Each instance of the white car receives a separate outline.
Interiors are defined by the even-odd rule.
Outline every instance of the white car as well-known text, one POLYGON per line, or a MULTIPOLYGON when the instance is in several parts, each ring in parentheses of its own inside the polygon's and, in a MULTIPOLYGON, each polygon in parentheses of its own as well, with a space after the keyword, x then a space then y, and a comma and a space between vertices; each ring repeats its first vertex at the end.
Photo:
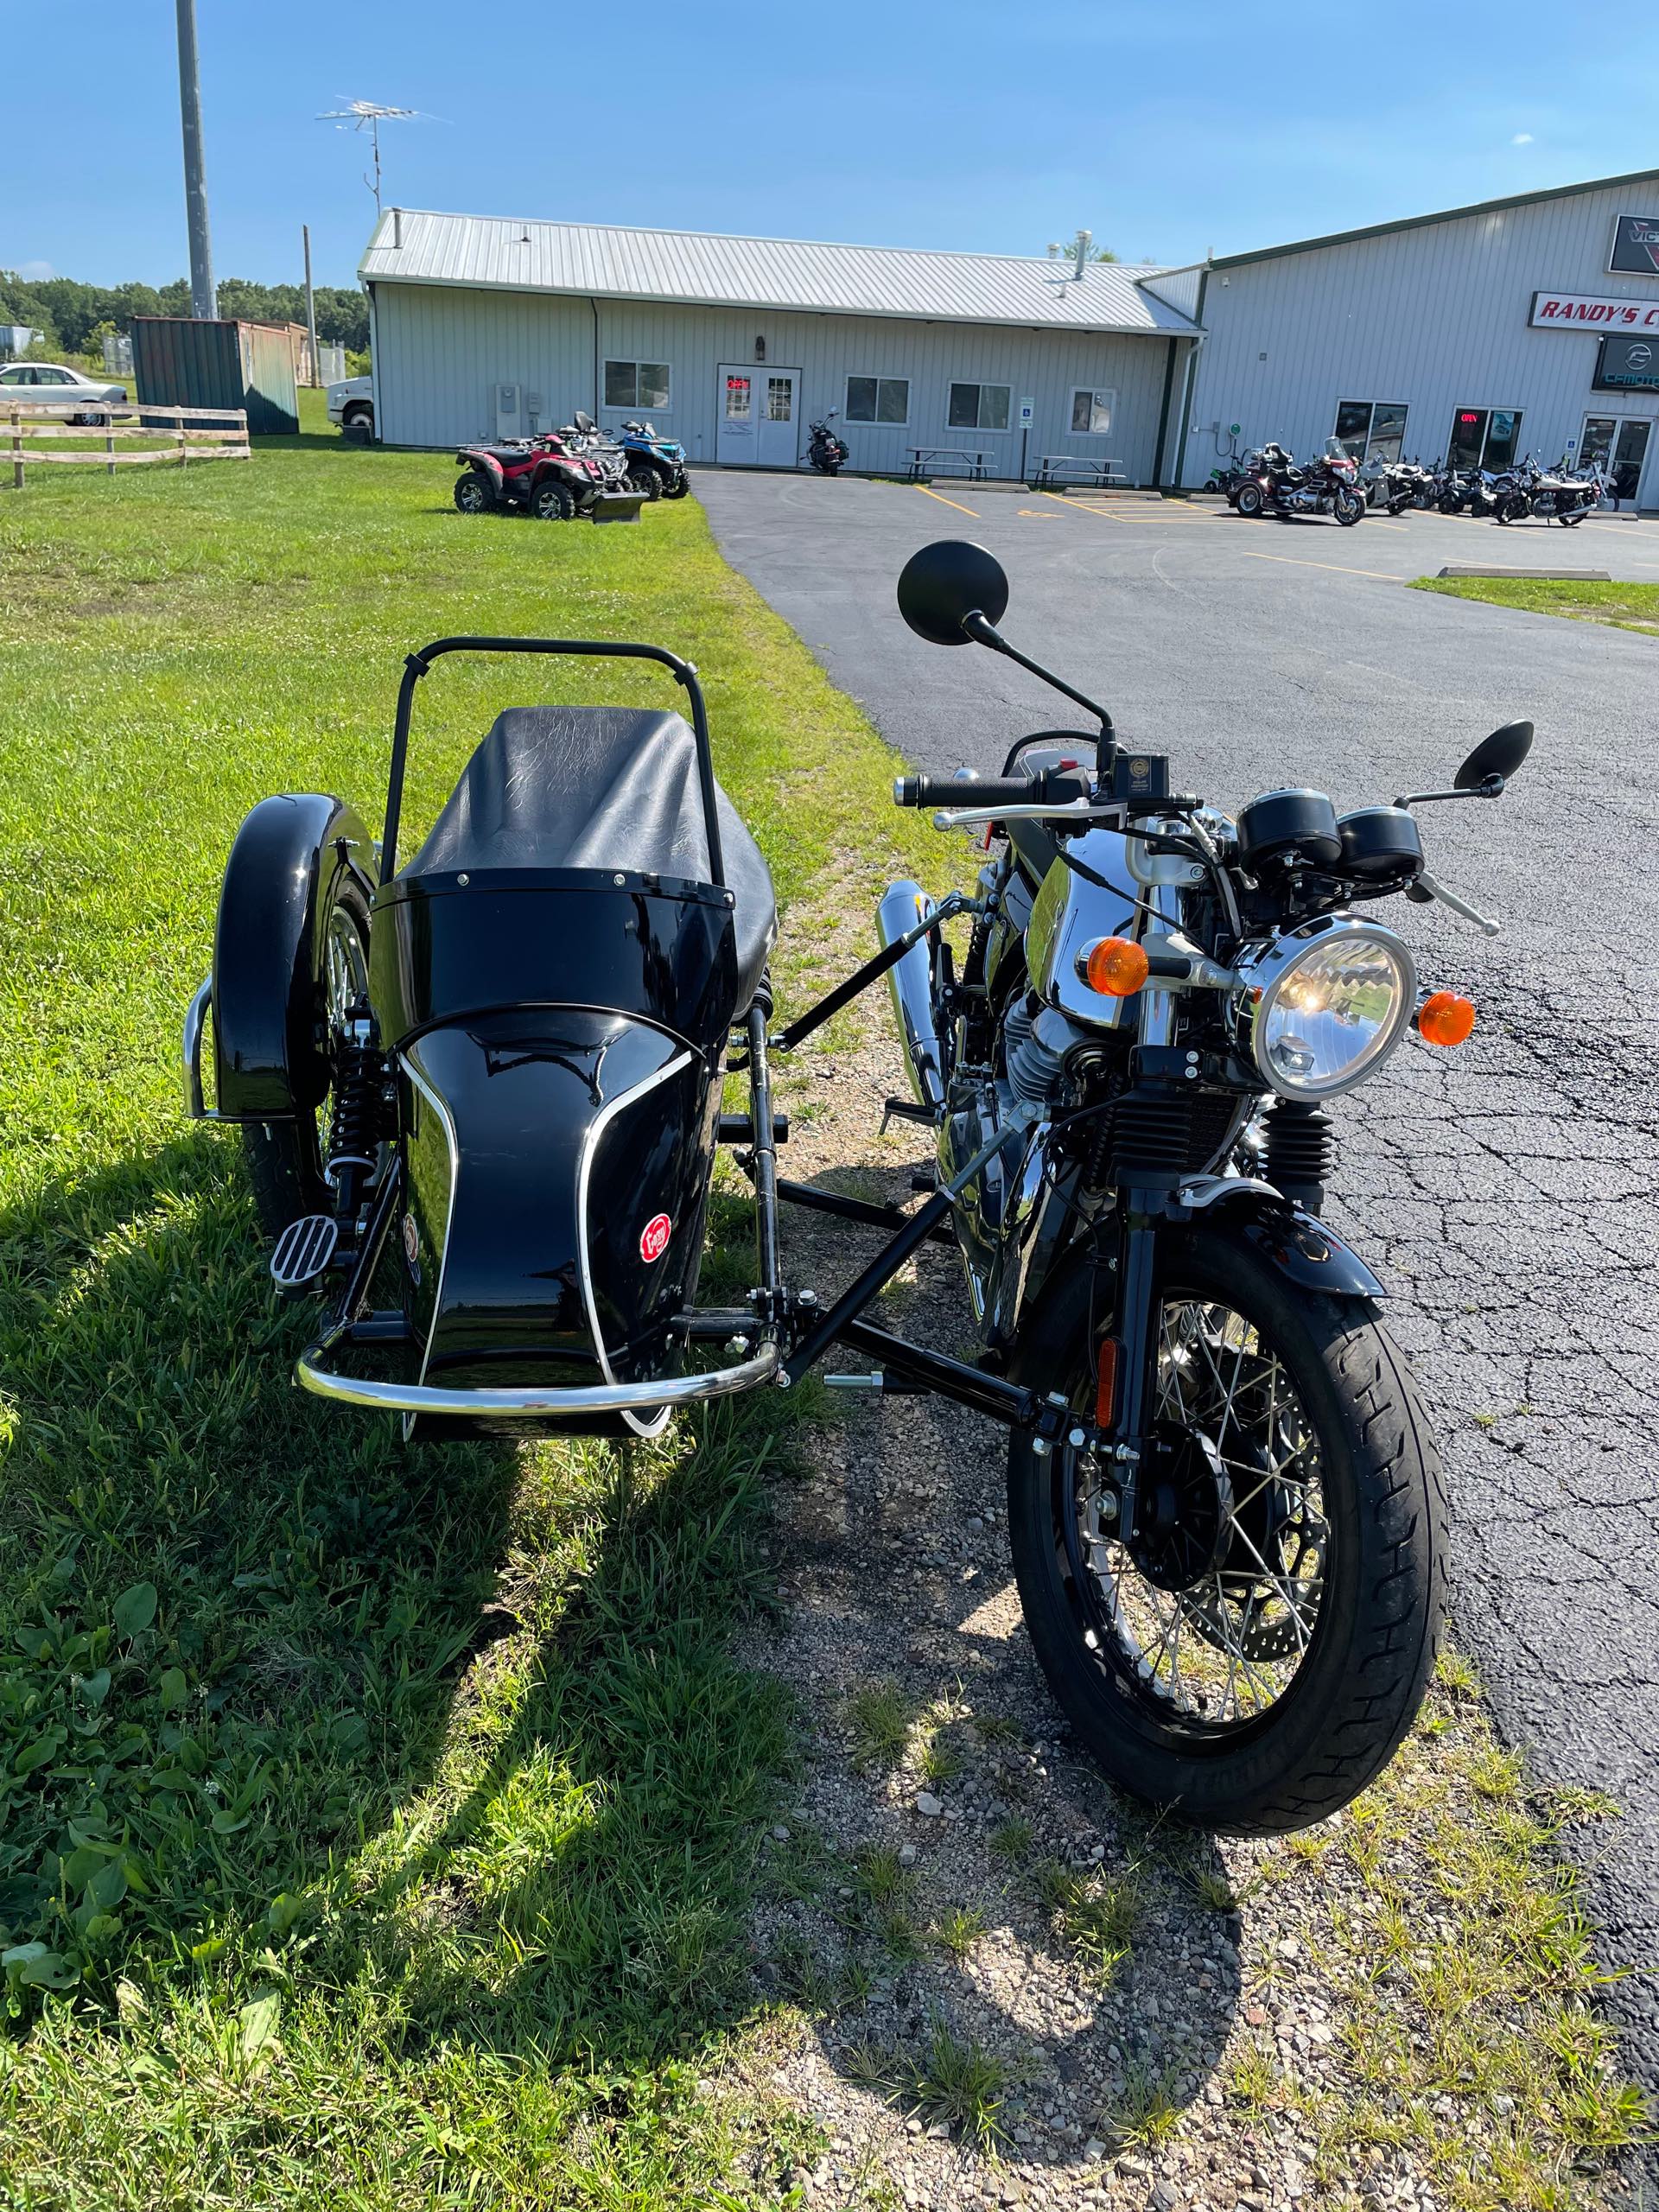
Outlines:
POLYGON ((374 419, 372 376, 364 375, 333 384, 327 387, 327 405, 329 418, 345 429, 362 427, 372 435, 374 419))
POLYGON ((99 381, 68 366, 36 362, 16 362, 0 367, 0 402, 9 396, 33 402, 73 405, 82 401, 88 404, 64 419, 73 424, 106 425, 112 418, 111 402, 125 410, 130 395, 122 385, 99 381))

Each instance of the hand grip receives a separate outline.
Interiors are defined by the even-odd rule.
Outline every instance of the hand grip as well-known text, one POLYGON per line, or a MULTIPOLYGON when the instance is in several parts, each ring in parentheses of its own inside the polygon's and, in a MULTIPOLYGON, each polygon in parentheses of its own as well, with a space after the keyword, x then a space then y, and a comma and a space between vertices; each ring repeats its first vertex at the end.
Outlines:
POLYGON ((1091 797, 1091 786, 1086 776, 1045 768, 1035 775, 964 779, 928 775, 897 779, 893 787, 894 804, 904 806, 993 810, 997 804, 1052 804, 1062 806, 1091 797))

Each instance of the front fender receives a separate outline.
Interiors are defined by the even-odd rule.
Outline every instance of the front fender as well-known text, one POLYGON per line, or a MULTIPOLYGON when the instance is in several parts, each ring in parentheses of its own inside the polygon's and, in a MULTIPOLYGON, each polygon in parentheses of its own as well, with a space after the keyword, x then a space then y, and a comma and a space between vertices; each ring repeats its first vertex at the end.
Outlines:
POLYGON ((1194 1213, 1183 1233, 1236 1238, 1252 1245, 1297 1285, 1332 1296, 1380 1300, 1388 1295, 1382 1285, 1359 1255, 1320 1219, 1288 1203, 1268 1184, 1236 1179, 1209 1179, 1182 1190, 1194 1213))

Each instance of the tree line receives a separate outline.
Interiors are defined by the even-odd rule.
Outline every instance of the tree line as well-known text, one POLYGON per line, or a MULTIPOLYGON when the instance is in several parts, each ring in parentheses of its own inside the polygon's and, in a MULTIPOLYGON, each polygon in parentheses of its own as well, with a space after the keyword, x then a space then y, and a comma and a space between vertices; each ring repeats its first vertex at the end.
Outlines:
MULTIPOLYGON (((31 326, 45 332, 48 353, 95 353, 107 327, 126 334, 133 316, 188 317, 191 289, 185 277, 160 288, 137 283, 104 288, 66 277, 25 281, 15 273, 0 269, 0 323, 31 326)), ((230 276, 217 285, 218 313, 226 319, 303 325, 306 318, 303 285, 270 285, 230 276)), ((359 289, 323 286, 314 290, 318 340, 342 344, 349 352, 364 352, 370 344, 367 298, 359 289)))

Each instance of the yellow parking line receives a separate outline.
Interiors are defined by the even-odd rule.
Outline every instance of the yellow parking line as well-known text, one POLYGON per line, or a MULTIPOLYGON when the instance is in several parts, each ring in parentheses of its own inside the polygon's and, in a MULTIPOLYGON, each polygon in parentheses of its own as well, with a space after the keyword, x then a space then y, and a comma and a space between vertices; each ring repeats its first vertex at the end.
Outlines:
POLYGON ((1374 516, 1364 518, 1372 526, 1403 531, 1408 527, 1398 522, 1385 521, 1374 516))
POLYGON ((969 509, 958 503, 931 490, 928 486, 918 485, 915 487, 927 496, 950 506, 976 519, 981 518, 977 511, 969 509))
POLYGON ((1399 583, 1405 580, 1398 576, 1382 572, 1366 571, 1320 562, 1299 560, 1294 556, 1275 556, 1249 549, 1241 549, 1246 557, 1262 558, 1282 564, 1313 567, 1332 572, 1346 574, 1399 583))
POLYGON ((1173 510, 1157 513, 1128 515, 1095 507, 1052 491, 1043 494, 1055 502, 1080 513, 1086 513, 1095 519, 1108 519, 1117 523, 1137 524, 1160 522, 1176 522, 1183 524, 1219 519, 1212 516, 1202 516, 1173 510))

